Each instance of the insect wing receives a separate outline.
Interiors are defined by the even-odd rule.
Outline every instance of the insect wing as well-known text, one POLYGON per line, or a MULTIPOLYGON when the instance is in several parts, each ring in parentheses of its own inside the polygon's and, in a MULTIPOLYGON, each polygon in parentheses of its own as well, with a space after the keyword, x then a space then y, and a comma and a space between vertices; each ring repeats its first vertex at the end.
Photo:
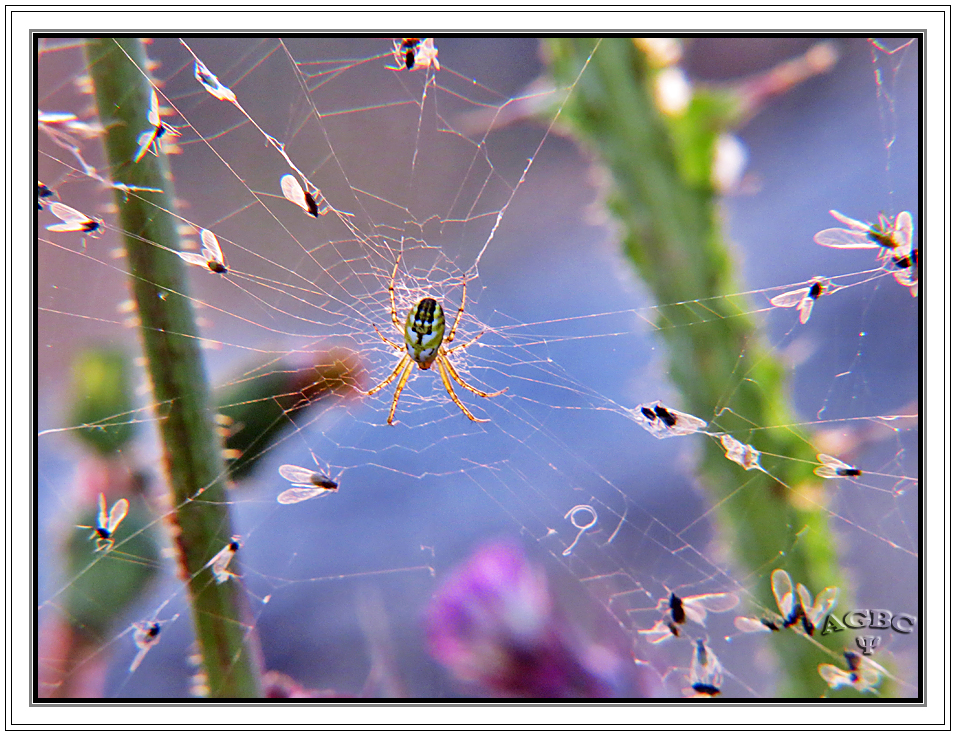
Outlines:
POLYGON ((73 208, 60 202, 51 202, 49 206, 50 212, 63 222, 47 226, 46 229, 52 231, 81 231, 91 219, 84 214, 73 208))
POLYGON ((788 573, 781 569, 775 569, 772 574, 771 581, 773 594, 781 613, 786 621, 790 621, 793 613, 796 602, 794 595, 792 579, 788 573))
POLYGON ((108 528, 109 516, 107 512, 106 503, 104 494, 100 493, 99 495, 98 504, 99 512, 98 510, 97 524, 99 528, 104 529, 108 528))
POLYGON ((737 629, 744 633, 752 633, 774 631, 771 627, 759 619, 748 617, 739 616, 734 619, 734 624, 737 629))
POLYGON ((290 488, 280 494, 277 498, 278 503, 285 505, 289 505, 294 504, 331 493, 335 489, 330 489, 319 486, 310 486, 308 487, 296 487, 290 488))
POLYGON ((131 673, 136 671, 137 669, 149 650, 148 646, 139 649, 134 659, 131 663, 128 671, 131 673))
POLYGON ((146 151, 150 149, 156 139, 157 133, 157 129, 155 129, 145 131, 140 134, 137 139, 138 147, 133 159, 133 163, 138 163, 142 158, 146 151))
POLYGON ((288 174, 281 177, 280 184, 284 197, 291 202, 297 205, 309 214, 309 206, 302 188, 298 181, 293 175, 288 174))
POLYGON ((75 114, 67 112, 61 112, 45 113, 41 111, 38 111, 38 123, 53 125, 66 123, 78 120, 75 114))
POLYGON ((637 633, 646 637, 648 643, 653 645, 658 644, 671 637, 675 636, 674 632, 667 624, 664 620, 658 620, 652 628, 647 630, 639 630, 637 633))
POLYGON ((819 674, 826 682, 829 687, 833 689, 838 689, 845 686, 855 686, 851 678, 851 673, 847 672, 832 664, 820 664, 818 668, 819 674))
POLYGON ((670 411, 677 420, 674 426, 669 427, 670 433, 678 435, 682 435, 694 433, 703 430, 708 426, 708 422, 695 416, 674 410, 670 411))
POLYGON ((894 279, 900 284, 909 288, 912 296, 918 296, 918 277, 902 270, 893 272, 894 279))
POLYGON ((808 295, 808 296, 803 299, 798 306, 799 320, 801 324, 805 324, 809 320, 815 300, 808 295))
POLYGON ((208 269, 208 259, 201 255, 193 253, 178 252, 179 257, 190 264, 200 266, 208 269))
POLYGON ((807 623, 804 627, 809 629, 807 633, 811 635, 819 626, 830 611, 836 604, 839 594, 839 589, 835 587, 826 588, 818 594, 815 600, 811 599, 811 595, 805 586, 798 584, 797 591, 806 616, 807 623))
POLYGON ((882 675, 879 669, 876 669, 877 665, 867 660, 858 671, 855 686, 859 691, 864 692, 868 690, 872 691, 881 681, 882 675))
POLYGON ((842 249, 871 249, 879 246, 868 237, 865 232, 853 231, 840 228, 831 228, 819 232, 814 235, 814 240, 817 244, 828 247, 842 249))
POLYGON ((210 230, 201 229, 201 238, 204 248, 203 253, 208 259, 220 264, 224 264, 224 259, 217 237, 210 230))
POLYGON ((903 211, 898 214, 894 226, 894 241, 897 249, 904 251, 909 251, 912 243, 912 234, 913 226, 911 214, 907 211, 903 211))
POLYGON ((823 453, 819 453, 817 459, 822 464, 814 469, 814 473, 820 477, 829 478, 834 478, 841 477, 840 470, 852 470, 853 467, 838 459, 823 453))
POLYGON ((160 124, 159 106, 158 97, 155 88, 151 89, 150 104, 147 116, 148 123, 157 128, 160 124))
POLYGON ((289 464, 285 464, 279 467, 279 474, 284 478, 292 483, 313 485, 313 475, 316 475, 315 471, 298 466, 289 464))
POLYGON ((853 230, 856 230, 865 233, 869 232, 871 228, 870 224, 849 217, 835 210, 830 210, 829 214, 839 221, 853 230))
MULTIPOLYGON (((117 501, 111 508, 105 528, 111 533, 116 529, 128 513, 129 505, 128 500, 124 498, 117 501)), ((102 509, 101 514, 102 517, 102 509)))
POLYGON ((705 623, 707 612, 721 613, 734 608, 739 602, 739 597, 732 593, 712 593, 688 597, 682 599, 683 608, 687 618, 701 625, 705 623))
POLYGON ((776 307, 788 308, 795 306, 808 296, 809 292, 809 287, 805 287, 800 289, 788 292, 775 296, 770 300, 772 305, 776 307))

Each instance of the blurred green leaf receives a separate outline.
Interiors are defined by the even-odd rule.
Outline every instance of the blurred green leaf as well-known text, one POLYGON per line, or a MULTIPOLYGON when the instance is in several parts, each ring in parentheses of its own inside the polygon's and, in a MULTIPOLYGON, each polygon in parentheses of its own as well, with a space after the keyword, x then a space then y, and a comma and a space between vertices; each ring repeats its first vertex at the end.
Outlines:
POLYGON ((229 474, 235 481, 249 475, 268 451, 280 441, 280 434, 301 419, 301 413, 329 400, 348 395, 359 382, 362 367, 357 357, 349 351, 334 348, 326 352, 313 355, 313 365, 303 368, 280 362, 270 365, 266 370, 255 365, 216 394, 214 401, 220 415, 227 418, 224 428, 229 474))
POLYGON ((74 434, 86 445, 102 455, 111 455, 127 444, 134 436, 135 424, 131 422, 131 415, 135 407, 132 394, 130 376, 130 364, 125 354, 117 350, 106 348, 92 348, 77 354, 72 366, 70 421, 75 427, 74 434))

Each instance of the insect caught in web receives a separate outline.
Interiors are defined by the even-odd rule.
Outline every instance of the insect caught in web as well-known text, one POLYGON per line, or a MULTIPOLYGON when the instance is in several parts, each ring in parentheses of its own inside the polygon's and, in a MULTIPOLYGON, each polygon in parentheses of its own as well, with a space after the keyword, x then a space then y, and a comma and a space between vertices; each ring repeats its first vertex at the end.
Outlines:
POLYGON ((829 214, 848 227, 826 229, 817 233, 813 238, 819 245, 840 249, 861 249, 882 248, 880 257, 884 264, 889 263, 894 268, 893 275, 896 281, 909 289, 914 297, 918 295, 918 281, 919 247, 913 244, 913 226, 912 215, 907 211, 900 212, 893 220, 880 212, 877 223, 873 224, 856 220, 831 209, 829 214))
POLYGON ((280 185, 284 197, 301 208, 309 215, 313 217, 323 216, 331 209, 319 192, 315 192, 326 206, 320 207, 314 196, 309 192, 303 189, 296 178, 292 174, 287 174, 280 178, 280 185))
POLYGON ((667 408, 658 401, 652 404, 640 405, 631 412, 632 416, 649 432, 659 439, 670 437, 692 434, 706 429, 709 423, 695 416, 667 408))
POLYGON ((875 692, 875 688, 880 682, 885 669, 871 660, 865 658, 860 654, 851 650, 847 650, 843 654, 848 666, 847 672, 832 664, 819 664, 818 672, 831 689, 838 689, 845 686, 851 687, 861 692, 875 692))
POLYGON ((134 642, 138 650, 136 655, 129 667, 129 672, 131 673, 136 671, 148 651, 159 642, 162 628, 163 625, 173 622, 180 616, 177 613, 173 618, 167 621, 163 621, 147 620, 133 624, 133 632, 134 642))
POLYGON ((900 212, 893 222, 880 212, 877 224, 865 223, 846 216, 836 210, 830 210, 830 214, 848 228, 828 228, 814 235, 814 241, 823 246, 841 249, 863 249, 877 247, 882 247, 891 251, 901 248, 905 250, 909 248, 912 238, 912 216, 908 211, 900 212))
POLYGON ((745 445, 727 433, 722 433, 717 435, 725 451, 725 456, 745 469, 745 470, 762 469, 760 462, 760 452, 750 445, 745 445))
POLYGON ((421 299, 410 310, 403 327, 396 313, 394 290, 396 277, 401 259, 400 253, 389 281, 390 314, 393 325, 404 336, 403 344, 396 343, 383 335, 377 326, 373 326, 380 338, 391 347, 403 354, 396 366, 384 380, 365 394, 371 396, 399 378, 387 420, 387 424, 392 424, 398 400, 411 374, 412 367, 417 364, 420 370, 428 370, 432 365, 436 364, 445 389, 451 399, 471 421, 485 422, 490 420, 476 418, 464 405, 455 392, 450 379, 478 396, 491 399, 506 392, 507 388, 492 393, 484 392, 470 385, 463 380, 448 358, 454 352, 467 348, 482 336, 482 332, 466 342, 449 348, 455 336, 466 302, 466 279, 462 279, 462 301, 450 331, 445 335, 446 324, 443 309, 438 301, 429 297, 421 299))
POLYGON ((786 308, 797 307, 800 323, 805 324, 809 319, 815 301, 821 296, 833 293, 835 289, 829 280, 824 278, 817 278, 812 281, 809 286, 775 296, 770 301, 773 306, 786 308))
POLYGON ((691 662, 690 675, 691 686, 688 690, 687 694, 692 697, 715 697, 721 693, 723 670, 721 664, 714 653, 703 638, 699 638, 696 643, 691 662))
POLYGON ((178 132, 171 126, 162 122, 159 111, 159 104, 156 89, 151 89, 150 106, 147 114, 147 118, 150 128, 141 132, 137 139, 138 148, 133 159, 133 163, 138 163, 146 152, 151 151, 154 155, 158 155, 160 139, 167 134, 178 137, 178 132))
POLYGON ((220 550, 204 567, 211 567, 211 572, 217 584, 221 584, 233 577, 237 577, 237 574, 227 569, 233 558, 237 552, 241 547, 241 539, 238 535, 234 535, 222 550, 220 550))
POLYGON ((424 69, 434 66, 436 70, 440 70, 440 65, 437 57, 438 51, 434 44, 434 38, 402 38, 401 41, 394 41, 392 53, 398 66, 392 68, 409 70, 424 69))
POLYGON ((107 514, 105 495, 101 493, 99 497, 99 509, 96 524, 92 526, 81 525, 77 528, 93 529, 89 539, 96 539, 96 547, 98 552, 107 552, 112 549, 114 542, 113 535, 116 529, 128 513, 129 505, 127 499, 123 498, 116 501, 107 514))
POLYGON ((642 630, 636 632, 645 636, 649 644, 658 644, 671 637, 679 637, 681 633, 681 626, 689 620, 701 626, 705 625, 708 612, 718 613, 727 611, 739 604, 739 598, 735 594, 727 592, 702 594, 688 597, 682 597, 671 591, 669 597, 658 600, 657 610, 665 613, 664 617, 656 622, 652 629, 642 630))
POLYGON ((279 467, 279 474, 285 479, 291 482, 294 486, 279 494, 277 498, 278 503, 285 505, 293 504, 332 493, 338 489, 338 483, 326 474, 319 471, 289 464, 285 464, 279 467))
POLYGON ((849 477, 858 477, 862 475, 862 471, 838 459, 823 453, 819 453, 817 459, 822 464, 814 468, 814 473, 819 476, 826 478, 849 477))
POLYGON ((814 599, 807 588, 801 583, 797 583, 795 596, 791 577, 785 570, 778 569, 773 571, 771 578, 772 591, 781 613, 784 617, 783 624, 784 628, 789 628, 801 621, 808 636, 812 636, 838 601, 839 589, 835 587, 828 587, 821 591, 814 599))
POLYGON ((61 202, 51 202, 48 210, 62 222, 45 226, 47 230, 55 232, 81 232, 95 237, 102 226, 101 220, 90 217, 61 202))
POLYGON ((188 263, 208 269, 211 273, 226 274, 228 270, 217 237, 210 231, 202 229, 200 234, 203 245, 201 254, 178 252, 179 257, 188 263))

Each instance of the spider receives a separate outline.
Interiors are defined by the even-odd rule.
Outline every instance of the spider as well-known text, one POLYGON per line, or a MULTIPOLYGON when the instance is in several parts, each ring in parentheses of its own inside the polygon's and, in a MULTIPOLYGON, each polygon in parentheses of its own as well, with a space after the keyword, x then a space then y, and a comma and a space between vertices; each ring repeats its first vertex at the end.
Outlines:
POLYGON ((420 370, 427 370, 436 363, 445 389, 451 399, 471 421, 487 423, 488 419, 478 419, 468 410, 455 393, 450 378, 474 394, 486 398, 493 398, 506 392, 508 388, 492 393, 484 392, 470 385, 462 379, 447 357, 454 352, 468 347, 481 337, 482 332, 466 342, 451 348, 447 347, 454 339, 466 303, 466 278, 462 279, 462 301, 450 331, 445 335, 446 324, 443 309, 438 301, 429 297, 423 298, 412 307, 403 326, 397 316, 395 304, 394 286, 401 258, 399 254, 388 285, 391 321, 404 338, 404 344, 399 344, 384 336, 373 323, 374 330, 384 342, 403 354, 396 366, 384 380, 366 393, 370 397, 399 377, 387 421, 391 426, 400 395, 410 376, 413 365, 417 364, 420 370))

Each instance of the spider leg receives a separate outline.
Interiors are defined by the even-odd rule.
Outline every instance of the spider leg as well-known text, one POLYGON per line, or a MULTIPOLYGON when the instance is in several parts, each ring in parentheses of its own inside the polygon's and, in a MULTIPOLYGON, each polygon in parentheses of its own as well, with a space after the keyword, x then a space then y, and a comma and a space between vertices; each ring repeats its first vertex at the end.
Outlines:
POLYGON ((406 353, 396 365, 392 372, 379 384, 369 391, 365 392, 367 396, 372 396, 393 381, 407 364, 409 369, 411 358, 406 353))
POLYGON ((491 421, 488 419, 478 419, 474 417, 457 396, 452 386, 446 371, 446 366, 450 367, 446 360, 440 355, 436 361, 442 381, 447 393, 454 402, 470 420, 481 423, 491 421))
POLYGON ((410 376, 414 362, 406 355, 398 366, 408 358, 407 365, 397 385, 387 420, 387 424, 391 425, 392 423, 399 397, 407 382, 410 376))
POLYGON ((464 349, 470 346, 476 342, 481 338, 485 331, 483 330, 475 336, 467 341, 456 346, 449 348, 445 349, 445 355, 450 354, 456 351, 464 349))
POLYGON ((397 316, 395 304, 394 289, 394 285, 402 255, 400 251, 392 272, 388 288, 390 301, 390 312, 392 321, 394 325, 400 333, 404 334, 404 328, 397 316))
POLYGON ((482 391, 473 387, 463 380, 451 363, 444 355, 440 355, 438 359, 440 369, 444 365, 453 379, 463 387, 480 396, 486 398, 492 398, 504 394, 507 390, 507 388, 491 393, 482 391))
POLYGON ((395 349, 403 352, 404 348, 396 343, 385 337, 379 330, 377 326, 373 324, 373 327, 383 341, 388 344, 395 349))
POLYGON ((453 340, 466 303, 467 284, 467 280, 463 273, 462 284, 462 300, 454 322, 449 333, 444 342, 446 344, 450 344, 453 340))

